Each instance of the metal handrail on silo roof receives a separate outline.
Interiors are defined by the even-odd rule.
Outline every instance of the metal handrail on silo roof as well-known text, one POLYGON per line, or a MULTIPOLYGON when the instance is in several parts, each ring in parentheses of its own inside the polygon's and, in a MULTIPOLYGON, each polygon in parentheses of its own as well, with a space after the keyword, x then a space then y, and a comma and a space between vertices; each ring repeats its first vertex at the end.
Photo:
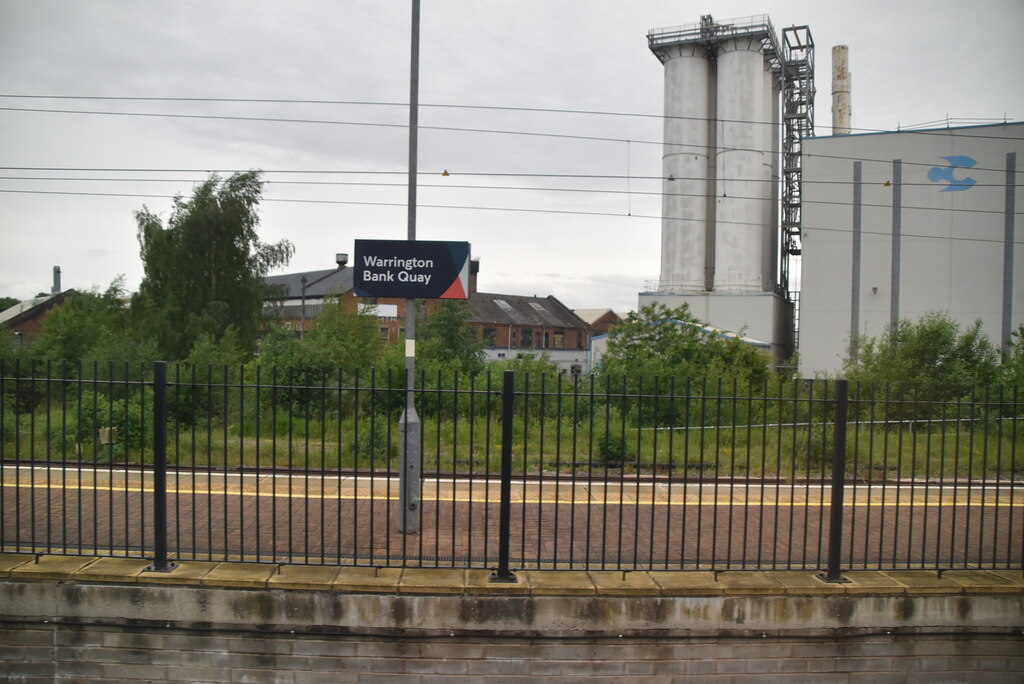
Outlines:
POLYGON ((764 53, 770 60, 773 71, 781 71, 781 62, 782 56, 776 32, 768 15, 755 15, 716 22, 707 14, 708 20, 679 26, 650 30, 647 35, 649 47, 663 64, 667 59, 664 49, 677 45, 696 44, 712 47, 726 40, 745 37, 749 37, 761 40, 764 53))

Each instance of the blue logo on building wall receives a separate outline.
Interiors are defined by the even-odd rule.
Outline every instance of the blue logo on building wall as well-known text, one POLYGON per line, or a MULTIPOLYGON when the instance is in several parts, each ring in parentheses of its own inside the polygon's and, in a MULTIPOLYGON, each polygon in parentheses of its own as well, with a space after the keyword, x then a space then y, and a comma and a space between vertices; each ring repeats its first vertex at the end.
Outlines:
POLYGON ((974 167, 978 162, 969 156, 946 156, 942 158, 949 162, 948 167, 932 167, 928 172, 928 179, 934 183, 944 182, 948 184, 940 191, 962 191, 970 189, 977 181, 969 176, 959 180, 953 173, 958 169, 968 169, 974 167))

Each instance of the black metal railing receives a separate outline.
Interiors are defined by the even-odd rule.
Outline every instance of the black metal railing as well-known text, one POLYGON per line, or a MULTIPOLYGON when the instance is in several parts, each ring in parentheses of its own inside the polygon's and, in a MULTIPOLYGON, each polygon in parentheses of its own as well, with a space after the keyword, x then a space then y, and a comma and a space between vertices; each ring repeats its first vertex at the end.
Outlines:
POLYGON ((255 368, 201 368, 165 365, 37 365, 0 365, 1 546, 3 552, 138 557, 152 560, 152 569, 167 569, 174 560, 190 560, 494 569, 495 580, 510 580, 515 569, 709 570, 814 569, 835 580, 847 569, 928 568, 1021 568, 1024 551, 1024 448, 1018 426, 1023 407, 1016 396, 990 390, 948 401, 903 398, 894 390, 820 380, 753 384, 714 378, 689 383, 514 373, 420 377, 414 392, 422 424, 419 524, 416 534, 399 533, 399 431, 405 391, 403 375, 372 372, 313 376, 255 368))

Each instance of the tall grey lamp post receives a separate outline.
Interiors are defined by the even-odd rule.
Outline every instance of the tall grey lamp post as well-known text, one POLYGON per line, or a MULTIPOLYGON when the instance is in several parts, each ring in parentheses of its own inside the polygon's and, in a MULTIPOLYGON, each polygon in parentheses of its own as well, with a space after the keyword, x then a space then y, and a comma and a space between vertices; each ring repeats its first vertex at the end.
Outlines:
MULTIPOLYGON (((400 420, 399 436, 401 453, 400 464, 400 503, 402 511, 398 521, 398 530, 404 534, 419 532, 420 509, 421 465, 420 461, 421 427, 414 403, 415 375, 415 341, 416 299, 408 298, 406 304, 406 347, 405 351, 406 387, 405 410, 400 420)), ((408 213, 408 241, 416 240, 416 215, 418 119, 419 43, 420 0, 412 0, 409 124, 408 213)))

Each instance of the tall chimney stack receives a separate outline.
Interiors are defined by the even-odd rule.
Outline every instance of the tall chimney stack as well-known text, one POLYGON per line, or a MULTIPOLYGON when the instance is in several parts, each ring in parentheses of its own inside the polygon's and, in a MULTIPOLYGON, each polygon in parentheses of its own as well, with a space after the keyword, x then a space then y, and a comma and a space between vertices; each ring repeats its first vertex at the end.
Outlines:
POLYGON ((61 291, 61 270, 60 266, 53 266, 53 282, 51 291, 51 295, 58 295, 61 291))
POLYGON ((848 135, 851 131, 851 97, 850 93, 851 81, 848 60, 848 45, 837 45, 832 47, 832 129, 833 135, 848 135))

